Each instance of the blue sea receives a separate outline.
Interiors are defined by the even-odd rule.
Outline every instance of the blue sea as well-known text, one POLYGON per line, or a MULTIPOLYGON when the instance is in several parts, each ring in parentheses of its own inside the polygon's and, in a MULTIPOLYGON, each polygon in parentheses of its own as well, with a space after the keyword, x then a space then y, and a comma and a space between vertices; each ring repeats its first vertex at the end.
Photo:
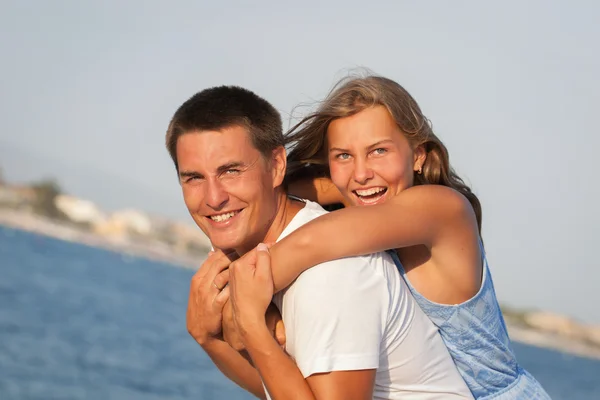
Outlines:
MULTIPOLYGON (((119 400, 152 399, 226 399, 237 400, 254 398, 224 378, 185 329, 185 315, 189 285, 193 271, 168 264, 133 257, 11 229, 0 227, 0 399, 103 399, 119 400)), ((554 399, 600 399, 600 361, 571 356, 559 352, 515 344, 515 349, 522 365, 540 381, 554 399)))

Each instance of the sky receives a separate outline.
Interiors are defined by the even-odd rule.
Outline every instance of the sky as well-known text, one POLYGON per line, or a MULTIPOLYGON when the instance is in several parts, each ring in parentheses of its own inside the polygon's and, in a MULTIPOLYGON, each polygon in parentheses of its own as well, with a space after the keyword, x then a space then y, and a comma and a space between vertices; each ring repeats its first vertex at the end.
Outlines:
POLYGON ((600 263, 594 249, 599 236, 600 196, 595 160, 600 143, 596 121, 600 104, 600 3, 589 1, 520 1, 486 2, 457 0, 452 2, 364 1, 293 2, 105 1, 100 2, 3 0, 0 5, 0 167, 8 181, 25 182, 48 177, 56 178, 68 193, 94 200, 108 210, 132 207, 190 222, 172 164, 164 145, 164 134, 173 112, 191 95, 212 85, 235 84, 251 89, 277 106, 288 128, 291 115, 299 117, 306 108, 295 107, 322 99, 337 80, 357 68, 366 68, 399 82, 414 96, 448 148, 453 167, 471 185, 483 204, 483 235, 498 297, 502 303, 521 308, 542 309, 567 314, 585 322, 600 324, 600 263))

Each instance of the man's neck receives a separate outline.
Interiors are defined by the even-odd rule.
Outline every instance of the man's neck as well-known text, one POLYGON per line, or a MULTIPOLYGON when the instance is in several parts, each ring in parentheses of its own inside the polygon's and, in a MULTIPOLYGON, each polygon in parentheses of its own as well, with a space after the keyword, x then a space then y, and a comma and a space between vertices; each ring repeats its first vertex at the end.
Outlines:
POLYGON ((258 245, 260 242, 267 243, 275 243, 283 231, 299 211, 304 207, 304 203, 297 200, 290 199, 284 191, 280 191, 277 196, 277 210, 273 218, 263 239, 256 243, 252 243, 250 247, 244 248, 236 249, 236 253, 240 256, 248 252, 258 245))

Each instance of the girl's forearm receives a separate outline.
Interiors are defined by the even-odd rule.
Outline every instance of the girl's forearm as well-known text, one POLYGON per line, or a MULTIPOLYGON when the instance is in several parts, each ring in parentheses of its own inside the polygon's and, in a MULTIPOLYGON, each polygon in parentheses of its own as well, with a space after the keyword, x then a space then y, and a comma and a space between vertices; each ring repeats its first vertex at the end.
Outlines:
POLYGON ((413 193, 418 192, 410 188, 411 193, 378 205, 346 208, 323 215, 305 224, 274 245, 271 249, 273 279, 276 292, 285 288, 305 270, 321 263, 345 257, 364 255, 396 248, 428 243, 433 235, 432 215, 437 212, 431 205, 420 202, 413 193))
MULTIPOLYGON (((345 257, 362 255, 389 249, 390 240, 380 240, 382 235, 380 226, 375 223, 371 224, 359 223, 363 220, 364 212, 357 207, 332 212, 322 216, 304 225, 274 245, 270 250, 272 262, 272 271, 275 290, 279 291, 288 286, 305 270, 321 263, 345 257)), ((376 217, 381 214, 376 212, 371 214, 376 217)))

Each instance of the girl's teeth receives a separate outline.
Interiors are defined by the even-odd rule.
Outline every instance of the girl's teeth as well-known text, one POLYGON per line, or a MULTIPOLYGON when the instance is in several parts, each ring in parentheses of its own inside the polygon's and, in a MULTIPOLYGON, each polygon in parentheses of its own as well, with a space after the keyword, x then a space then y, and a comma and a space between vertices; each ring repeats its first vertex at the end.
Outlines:
POLYGON ((379 187, 381 188, 374 188, 363 190, 356 190, 356 193, 360 196, 367 196, 375 194, 381 192, 386 189, 379 187))
POLYGON ((360 197, 360 201, 364 204, 374 204, 378 202, 382 197, 383 196, 377 196, 379 197, 371 198, 366 198, 360 197))

